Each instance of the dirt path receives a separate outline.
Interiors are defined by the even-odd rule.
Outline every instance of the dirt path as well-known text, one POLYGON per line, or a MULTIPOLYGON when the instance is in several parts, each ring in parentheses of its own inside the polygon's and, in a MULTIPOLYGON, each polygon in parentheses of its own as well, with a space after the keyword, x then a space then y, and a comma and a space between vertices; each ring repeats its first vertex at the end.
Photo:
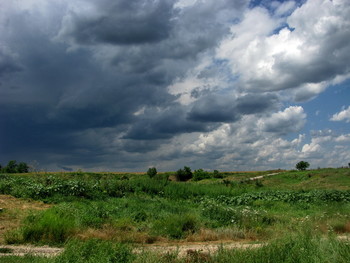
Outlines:
MULTIPOLYGON (((217 242, 202 242, 186 243, 172 244, 150 245, 136 247, 132 250, 136 254, 149 251, 161 254, 173 253, 177 253, 179 257, 184 257, 194 255, 207 255, 215 253, 218 249, 222 248, 227 249, 231 249, 235 248, 240 249, 257 248, 262 246, 265 244, 252 244, 236 242, 224 242, 224 243, 216 241, 217 242)), ((0 256, 24 256, 29 254, 31 255, 49 257, 53 257, 58 255, 65 250, 62 248, 57 248, 45 246, 41 247, 36 247, 29 245, 13 246, 15 245, 0 245, 0 256)))
POLYGON ((227 249, 234 249, 232 248, 242 249, 257 248, 262 246, 265 244, 261 243, 252 244, 240 242, 222 242, 216 241, 214 242, 201 242, 187 243, 156 245, 149 245, 141 247, 135 248, 133 253, 140 253, 146 251, 150 251, 161 254, 173 253, 177 253, 179 257, 182 257, 194 255, 209 255, 214 253, 222 248, 227 249))
POLYGON ((270 173, 272 174, 263 175, 255 177, 250 178, 248 179, 252 181, 256 180, 263 179, 263 178, 279 174, 280 173, 270 173))
MULTIPOLYGON (((232 242, 228 241, 224 242, 216 241, 210 242, 188 242, 173 244, 163 243, 165 244, 154 244, 134 247, 133 252, 137 254, 144 252, 152 252, 165 255, 171 253, 176 253, 180 257, 205 257, 210 255, 216 252, 221 248, 226 249, 247 249, 258 248, 267 244, 265 243, 258 243, 236 242, 232 242)), ((56 256, 63 252, 65 248, 58 248, 45 246, 41 247, 36 247, 29 245, 22 245, 18 246, 10 245, 0 245, 0 256, 24 256, 29 254, 37 256, 52 257, 56 256)), ((350 235, 343 235, 338 237, 338 239, 345 242, 350 242, 350 235)))
POLYGON ((62 248, 55 248, 46 246, 40 247, 36 247, 28 245, 15 246, 11 245, 0 245, 0 257, 3 256, 24 256, 29 254, 31 255, 49 257, 57 256, 58 254, 62 253, 64 249, 62 248))

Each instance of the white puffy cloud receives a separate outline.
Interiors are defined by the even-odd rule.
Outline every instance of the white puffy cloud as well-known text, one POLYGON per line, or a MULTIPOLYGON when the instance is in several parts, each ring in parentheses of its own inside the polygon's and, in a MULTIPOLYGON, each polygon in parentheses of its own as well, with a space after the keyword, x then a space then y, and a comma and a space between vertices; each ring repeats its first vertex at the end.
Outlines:
POLYGON ((262 129, 267 132, 271 132, 281 134, 287 134, 291 132, 297 132, 301 130, 304 125, 306 121, 306 114, 301 106, 292 106, 288 108, 287 107, 284 111, 280 111, 271 115, 268 118, 260 120, 259 125, 261 125, 262 129))
POLYGON ((302 149, 302 153, 306 153, 307 154, 311 153, 318 152, 321 150, 321 146, 319 144, 315 143, 311 143, 309 144, 305 144, 302 149))
POLYGON ((277 16, 288 10, 293 10, 293 4, 289 1, 275 11, 275 16, 271 16, 264 8, 255 8, 246 12, 242 21, 231 28, 231 36, 225 39, 217 51, 217 58, 228 60, 232 73, 238 77, 238 83, 242 89, 258 91, 275 90, 275 91, 296 88, 300 88, 295 95, 295 101, 307 100, 322 92, 329 83, 334 79, 349 73, 350 49, 348 42, 350 38, 350 6, 346 0, 331 1, 327 0, 314 0, 307 2, 295 10, 290 16, 282 17, 277 16), (284 26, 279 32, 274 34, 275 29, 284 26))
POLYGON ((242 119, 239 124, 223 124, 214 131, 207 133, 201 133, 197 135, 197 140, 193 137, 184 144, 181 144, 181 156, 187 156, 180 161, 198 160, 193 162, 196 168, 207 168, 214 167, 223 170, 243 170, 282 168, 292 169, 298 161, 303 160, 310 162, 312 168, 321 167, 334 167, 347 165, 350 155, 349 149, 350 145, 350 134, 336 135, 332 130, 312 132, 310 140, 303 134, 299 134, 295 139, 286 139, 280 138, 278 134, 265 132, 256 124, 258 120, 255 116, 249 116, 242 119))
POLYGON ((346 134, 348 135, 342 135, 338 136, 335 140, 337 142, 341 142, 339 143, 344 142, 350 142, 350 134, 346 134))
POLYGON ((341 111, 340 112, 333 115, 330 120, 333 121, 344 121, 348 123, 350 122, 350 105, 348 108, 341 111))

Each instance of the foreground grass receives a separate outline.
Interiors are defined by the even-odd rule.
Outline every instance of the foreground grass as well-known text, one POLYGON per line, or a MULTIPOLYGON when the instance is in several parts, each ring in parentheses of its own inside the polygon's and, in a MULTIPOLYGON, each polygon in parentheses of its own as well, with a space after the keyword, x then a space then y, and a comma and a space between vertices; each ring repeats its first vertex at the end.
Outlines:
MULTIPOLYGON (((104 240, 105 244, 135 244, 194 241, 252 240, 269 241, 282 237, 287 239, 278 242, 286 243, 291 238, 290 234, 306 227, 313 231, 322 235, 350 233, 350 169, 321 169, 312 171, 299 172, 293 171, 285 172, 253 182, 248 178, 271 172, 239 173, 226 173, 224 178, 207 179, 197 182, 173 182, 168 180, 169 174, 161 174, 151 179, 144 175, 129 174, 77 173, 10 175, 0 175, 0 193, 14 196, 20 198, 35 199, 54 205, 46 210, 33 212, 25 218, 17 229, 7 232, 5 236, 6 242, 12 244, 33 243, 31 244, 63 246, 73 239, 88 242, 95 239, 104 240)), ((147 257, 148 253, 137 258, 147 257)))

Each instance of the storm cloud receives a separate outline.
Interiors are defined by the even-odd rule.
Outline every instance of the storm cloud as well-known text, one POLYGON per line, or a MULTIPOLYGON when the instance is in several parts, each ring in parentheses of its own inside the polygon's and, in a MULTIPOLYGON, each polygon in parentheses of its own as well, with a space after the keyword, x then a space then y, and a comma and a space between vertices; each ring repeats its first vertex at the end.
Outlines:
POLYGON ((92 45, 98 43, 104 43, 116 45, 140 44, 158 42, 168 37, 172 26, 171 19, 175 11, 173 7, 174 2, 169 0, 161 1, 149 1, 141 0, 133 1, 121 0, 115 1, 106 0, 102 1, 87 1, 87 3, 80 3, 84 5, 91 5, 92 12, 85 13, 72 11, 63 19, 63 25, 59 33, 60 36, 70 38, 75 42, 79 44, 83 44, 92 45))
MULTIPOLYGON (((212 161, 212 168, 247 169, 248 158, 256 160, 256 166, 268 168, 278 162, 286 166, 296 159, 297 151, 316 157, 311 151, 328 146, 313 140, 306 142, 301 134, 309 116, 299 102, 311 100, 332 86, 343 83, 350 77, 350 26, 348 19, 350 10, 345 1, 314 0, 303 3, 285 2, 268 3, 248 0, 233 1, 143 0, 130 1, 124 0, 67 0, 56 2, 40 0, 22 0, 18 1, 3 1, 0 5, 0 159, 3 164, 13 159, 30 162, 36 159, 44 169, 145 170, 150 164, 165 170, 175 169, 186 161, 200 169, 212 161), (266 147, 275 142, 275 149, 266 147), (256 146, 267 149, 257 151, 256 146), (281 153, 278 158, 273 149, 281 153)), ((327 120, 347 120, 345 109, 327 120)), ((334 141, 348 137, 345 133, 330 139, 334 141)))

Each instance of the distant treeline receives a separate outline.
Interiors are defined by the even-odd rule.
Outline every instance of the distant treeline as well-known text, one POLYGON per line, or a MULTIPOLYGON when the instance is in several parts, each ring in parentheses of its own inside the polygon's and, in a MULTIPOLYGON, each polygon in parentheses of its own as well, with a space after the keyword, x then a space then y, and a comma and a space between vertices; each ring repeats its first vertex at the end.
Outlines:
POLYGON ((10 160, 7 165, 4 168, 0 163, 0 171, 6 173, 27 173, 29 170, 29 166, 24 162, 17 163, 16 160, 10 160))

